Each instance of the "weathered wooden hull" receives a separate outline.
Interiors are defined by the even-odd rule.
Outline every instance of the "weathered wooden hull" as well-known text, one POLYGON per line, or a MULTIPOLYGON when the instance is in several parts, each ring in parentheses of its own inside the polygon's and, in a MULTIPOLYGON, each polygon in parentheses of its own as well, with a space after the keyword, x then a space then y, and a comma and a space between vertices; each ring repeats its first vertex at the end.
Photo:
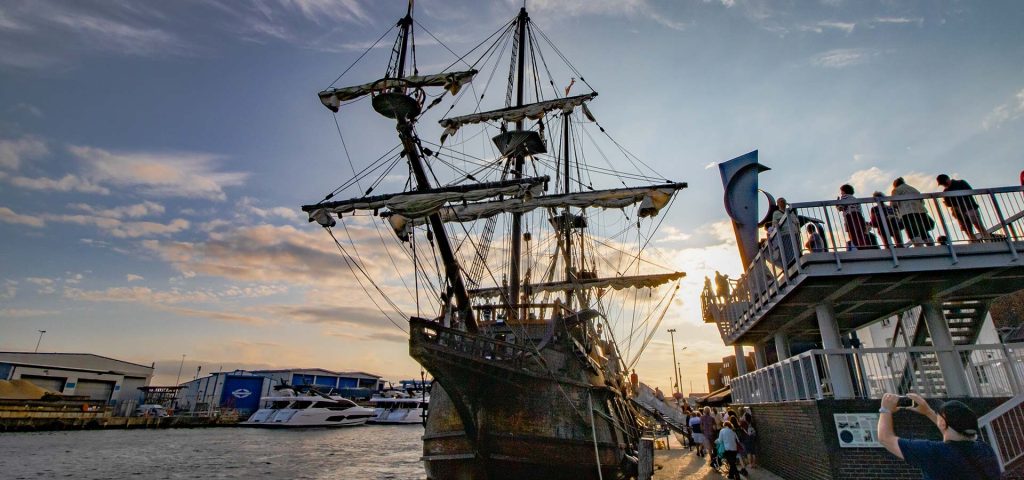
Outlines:
POLYGON ((619 392, 590 382, 593 377, 575 356, 552 349, 545 350, 542 363, 535 358, 502 365, 515 352, 499 351, 476 358, 473 352, 460 346, 423 338, 414 330, 410 345, 411 354, 434 376, 430 407, 424 437, 424 460, 428 478, 434 480, 486 479, 490 480, 535 478, 554 479, 598 479, 598 467, 604 480, 630 477, 626 456, 634 440, 624 427, 632 421, 619 392), (467 429, 465 418, 473 419, 467 429))
MULTIPOLYGON (((511 394, 498 390, 486 409, 477 417, 484 429, 480 434, 482 455, 487 455, 485 460, 477 456, 473 444, 467 437, 457 411, 442 386, 435 382, 432 388, 432 401, 424 436, 424 460, 428 478, 434 480, 487 479, 491 480, 536 478, 553 479, 598 479, 595 447, 589 431, 589 423, 585 435, 578 432, 580 422, 570 421, 577 415, 568 408, 555 408, 566 401, 550 397, 550 392, 537 393, 533 398, 523 402, 524 390, 511 394)), ((617 479, 625 446, 611 442, 608 428, 598 428, 598 447, 603 479, 617 479)), ((597 421, 606 427, 609 422, 597 421)))

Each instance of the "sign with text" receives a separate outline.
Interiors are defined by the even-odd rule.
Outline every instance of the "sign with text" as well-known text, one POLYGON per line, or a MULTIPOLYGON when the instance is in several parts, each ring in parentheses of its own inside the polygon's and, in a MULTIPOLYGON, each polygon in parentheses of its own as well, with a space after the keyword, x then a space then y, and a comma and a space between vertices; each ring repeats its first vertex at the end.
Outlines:
POLYGON ((882 448, 876 437, 877 425, 879 417, 879 413, 835 413, 834 419, 840 446, 844 448, 882 448))

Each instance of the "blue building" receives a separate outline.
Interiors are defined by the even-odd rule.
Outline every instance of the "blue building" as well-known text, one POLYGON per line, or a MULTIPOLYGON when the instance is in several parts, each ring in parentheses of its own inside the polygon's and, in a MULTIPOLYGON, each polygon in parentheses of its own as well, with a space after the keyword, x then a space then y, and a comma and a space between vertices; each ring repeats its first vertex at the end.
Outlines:
POLYGON ((289 369, 218 372, 182 384, 183 388, 178 404, 178 411, 200 414, 210 414, 225 410, 234 410, 243 416, 250 414, 260 407, 262 398, 273 395, 273 387, 286 384, 296 386, 313 385, 323 392, 333 392, 340 395, 356 399, 367 398, 383 387, 384 383, 379 376, 363 372, 339 372, 317 368, 312 369, 289 369))

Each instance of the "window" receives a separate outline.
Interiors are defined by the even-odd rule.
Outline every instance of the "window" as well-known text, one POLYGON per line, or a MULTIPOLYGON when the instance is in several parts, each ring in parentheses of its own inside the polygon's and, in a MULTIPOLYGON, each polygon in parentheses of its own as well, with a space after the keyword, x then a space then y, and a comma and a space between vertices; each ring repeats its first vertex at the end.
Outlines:
POLYGON ((299 410, 309 408, 309 406, 313 403, 309 401, 298 401, 293 404, 292 408, 295 409, 299 410))
POLYGON ((730 384, 731 378, 731 377, 727 375, 723 377, 723 385, 727 385, 726 386, 730 384))

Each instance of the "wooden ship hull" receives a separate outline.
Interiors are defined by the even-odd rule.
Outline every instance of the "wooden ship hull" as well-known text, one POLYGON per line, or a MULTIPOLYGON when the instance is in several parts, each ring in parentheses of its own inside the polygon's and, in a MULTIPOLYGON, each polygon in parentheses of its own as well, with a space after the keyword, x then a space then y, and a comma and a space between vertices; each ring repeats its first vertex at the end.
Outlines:
POLYGON ((535 478, 556 479, 627 478, 635 474, 635 459, 631 459, 639 434, 631 407, 613 380, 606 380, 585 352, 566 351, 565 343, 552 344, 538 353, 521 346, 442 327, 431 321, 413 318, 410 353, 435 377, 424 437, 424 461, 429 479, 512 479, 535 478))

